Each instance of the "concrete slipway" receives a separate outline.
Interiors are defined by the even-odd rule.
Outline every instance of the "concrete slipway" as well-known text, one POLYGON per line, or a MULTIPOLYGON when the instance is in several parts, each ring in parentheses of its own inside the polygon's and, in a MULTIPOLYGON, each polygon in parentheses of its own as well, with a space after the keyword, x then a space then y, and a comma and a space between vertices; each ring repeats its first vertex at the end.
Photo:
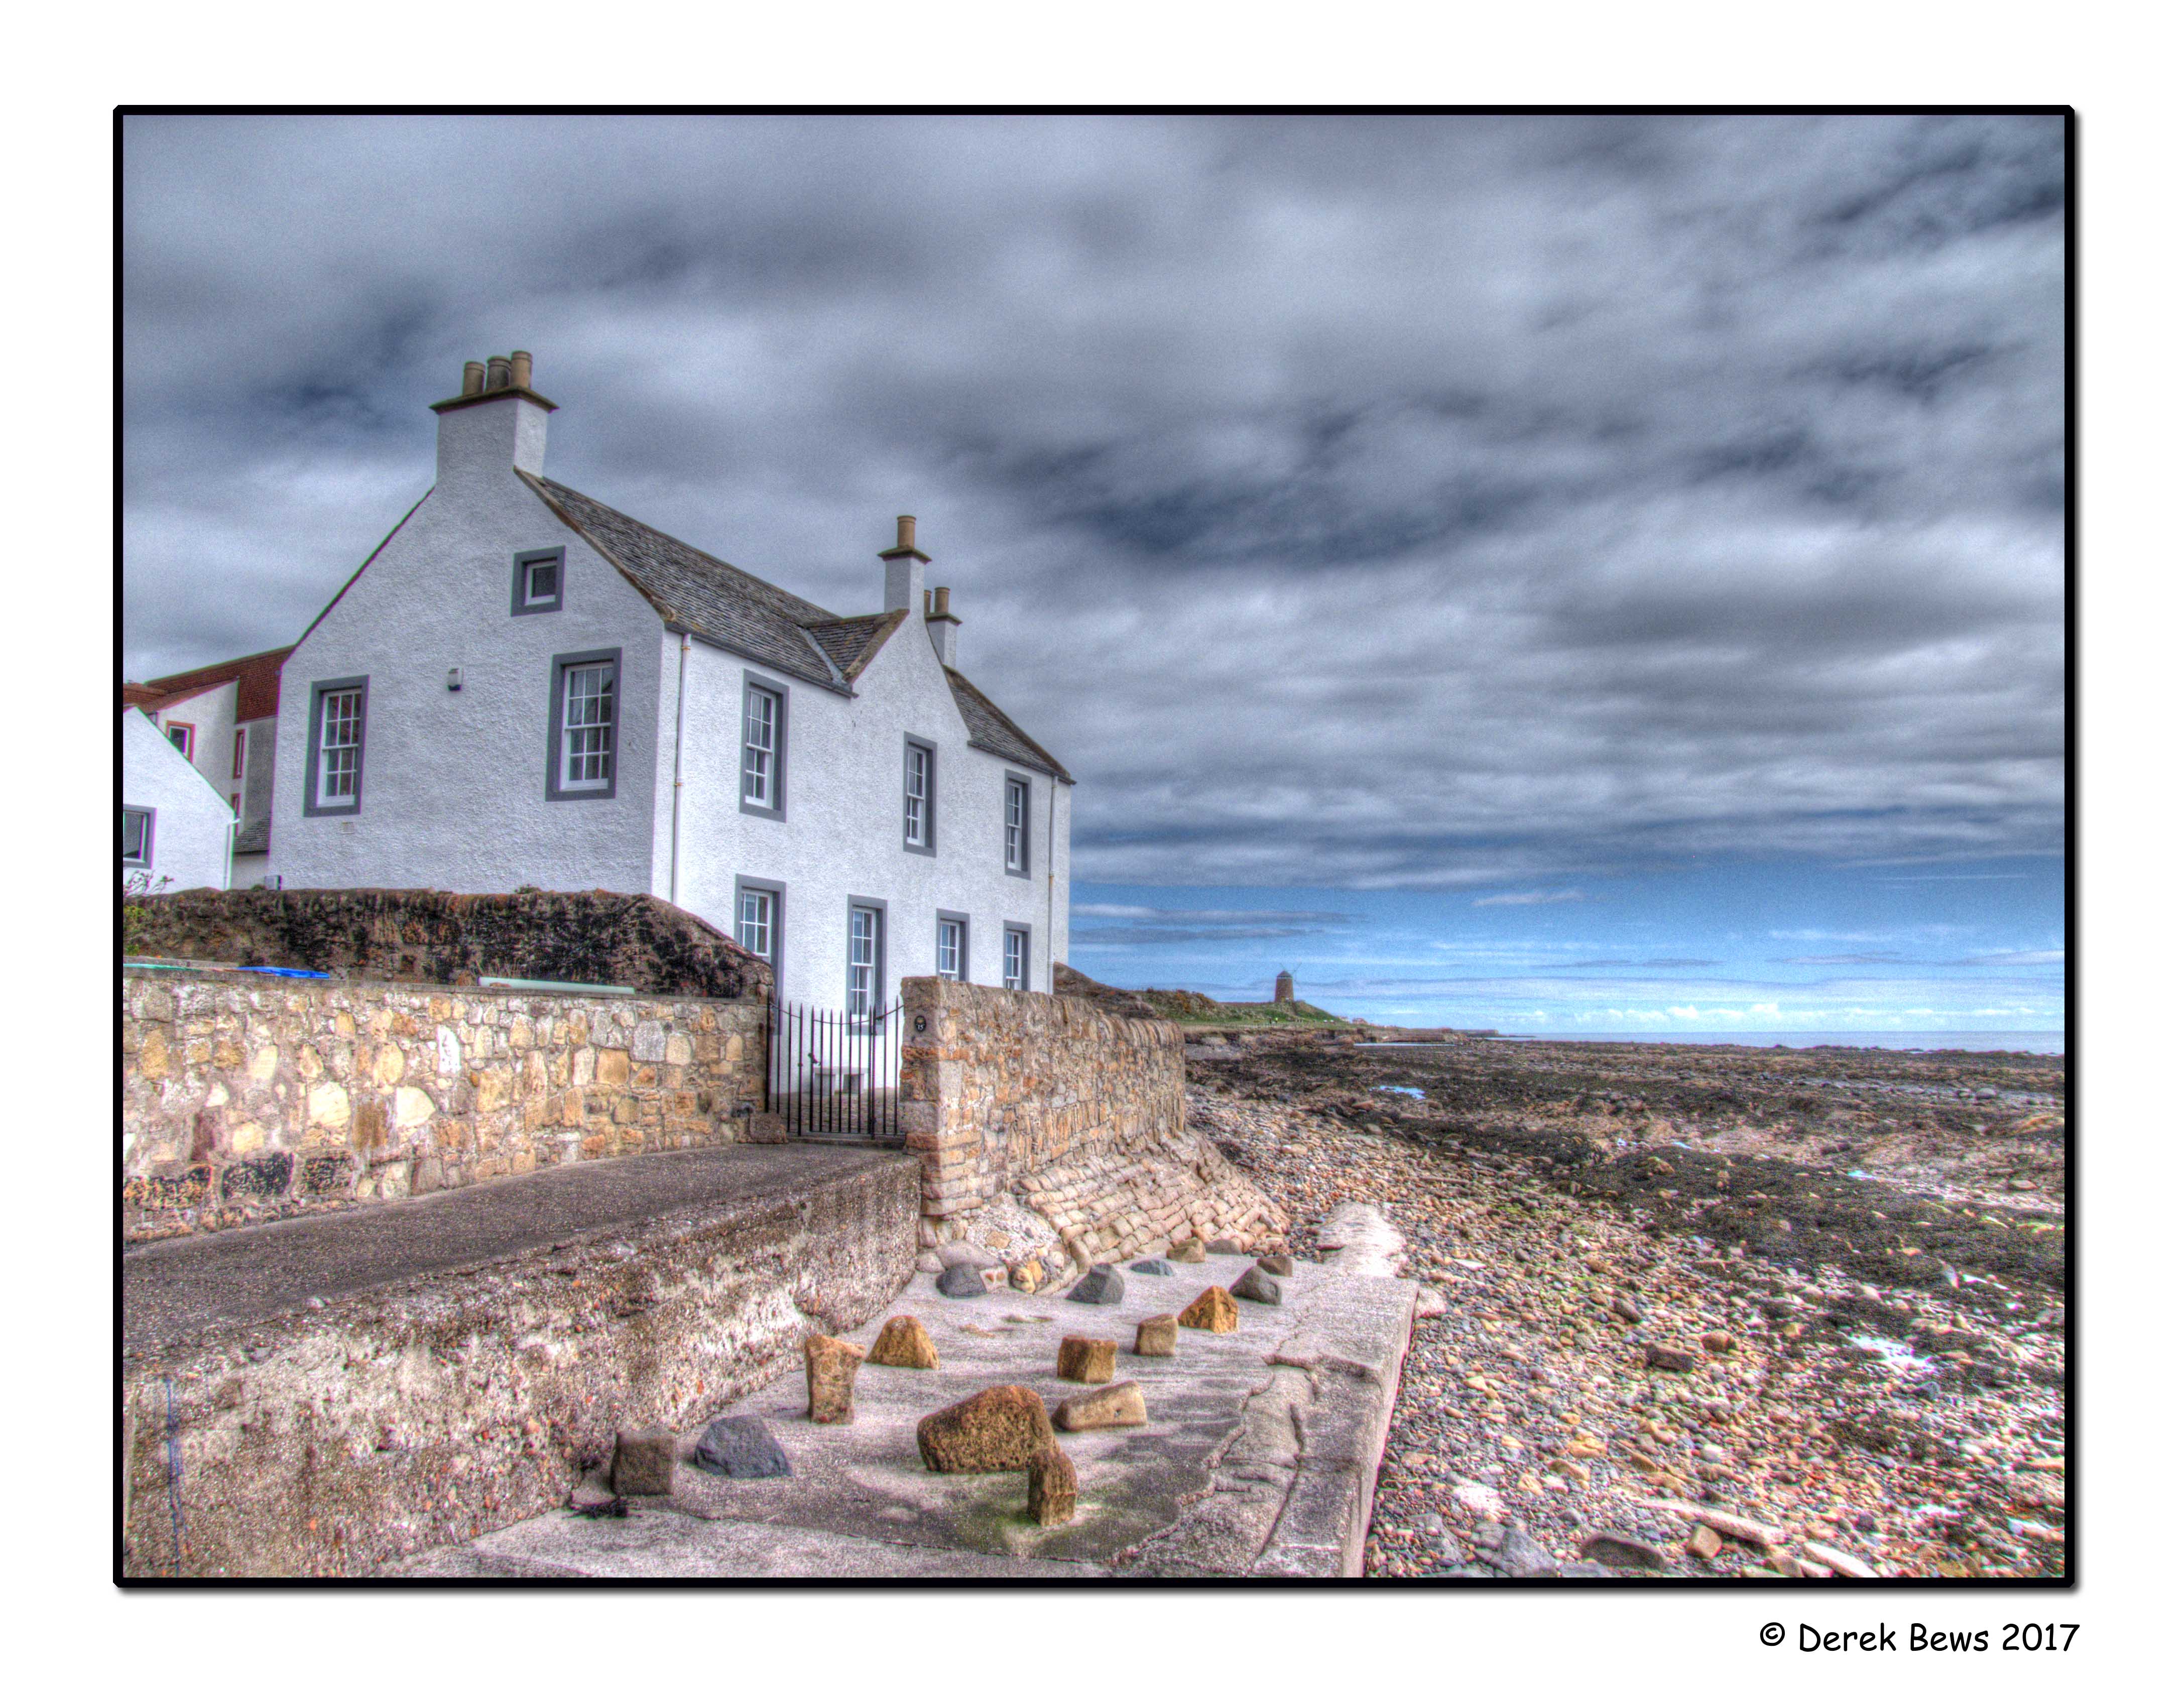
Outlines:
POLYGON ((1239 1331, 1220 1335, 1184 1329, 1173 1358, 1130 1354, 1138 1321, 1181 1309, 1206 1285, 1231 1284, 1251 1261, 1234 1255, 1173 1265, 1173 1277, 1124 1272, 1125 1301, 1108 1307, 1005 1290, 968 1300, 945 1299, 922 1274, 883 1313, 843 1335, 867 1346, 888 1316, 913 1313, 924 1323, 941 1357, 938 1370, 861 1367, 852 1424, 816 1425, 807 1419, 800 1369, 777 1380, 728 1411, 766 1418, 794 1467, 790 1477, 738 1480, 710 1474, 688 1462, 702 1425, 686 1428, 673 1496, 630 1498, 628 1517, 590 1519, 559 1510, 413 1559, 398 1569, 416 1578, 1041 1578, 1358 1575, 1375 1478, 1416 1307, 1417 1285, 1386 1275, 1388 1251, 1351 1247, 1331 1265, 1299 1262, 1279 1307, 1241 1302, 1239 1331), (1072 1522, 1043 1530, 1030 1521, 1022 1473, 943 1475, 925 1471, 914 1443, 916 1419, 994 1384, 1028 1384, 1050 1407, 1082 1388, 1055 1376, 1056 1353, 1065 1334, 1117 1340, 1117 1378, 1140 1384, 1150 1420, 1145 1428, 1060 1435, 1079 1474, 1079 1502, 1072 1522))

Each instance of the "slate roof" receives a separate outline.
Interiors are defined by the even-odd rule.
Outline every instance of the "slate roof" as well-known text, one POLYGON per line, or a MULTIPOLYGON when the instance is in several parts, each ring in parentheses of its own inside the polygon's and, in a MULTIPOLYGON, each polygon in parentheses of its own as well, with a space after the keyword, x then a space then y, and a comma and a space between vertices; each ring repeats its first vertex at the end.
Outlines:
POLYGON ((964 677, 952 668, 944 671, 973 747, 1046 772, 1067 783, 1075 783, 1066 770, 1017 726, 964 677))
MULTIPOLYGON (((557 515, 623 572, 670 624, 796 677, 843 694, 909 614, 904 610, 842 617, 557 482, 520 471, 515 471, 557 515)), ((1073 783, 1067 772, 960 673, 945 671, 971 745, 1073 783)))
POLYGON ((157 710, 234 680, 237 683, 237 721, 247 722, 278 713, 280 672, 292 645, 153 679, 143 683, 142 689, 155 694, 156 702, 131 698, 130 687, 124 685, 124 701, 144 702, 147 710, 157 710))
POLYGON ((847 680, 854 680, 908 614, 899 610, 845 618, 807 625, 805 630, 847 680))
POLYGON ((843 693, 849 687, 803 624, 839 621, 828 611, 559 483, 517 471, 547 504, 622 571, 670 623, 744 653, 799 678, 843 693))
POLYGON ((270 817, 259 817, 242 823, 237 830, 232 848, 236 854, 266 851, 270 850, 270 817))

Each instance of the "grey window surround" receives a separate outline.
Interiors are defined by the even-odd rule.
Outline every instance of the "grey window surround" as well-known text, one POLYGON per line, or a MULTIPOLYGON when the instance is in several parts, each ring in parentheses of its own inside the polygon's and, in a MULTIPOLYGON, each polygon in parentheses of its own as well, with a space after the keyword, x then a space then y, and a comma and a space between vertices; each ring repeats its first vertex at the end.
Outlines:
POLYGON ((557 612, 563 608, 566 579, 566 547, 560 546, 518 552, 514 555, 511 584, 510 616, 520 616, 557 612), (556 565, 555 586, 550 602, 526 603, 526 587, 530 565, 550 560, 556 565))
POLYGON ((768 893, 773 898, 773 915, 772 937, 772 954, 766 958, 773 969, 775 1002, 785 1001, 782 983, 785 945, 784 941, 786 884, 768 879, 738 875, 734 878, 733 909, 735 912, 731 935, 740 945, 740 915, 743 895, 747 889, 768 893))
POLYGON ((913 750, 922 750, 925 755, 925 843, 911 844, 907 835, 907 817, 904 817, 902 849, 908 853, 930 856, 937 856, 937 831, 938 763, 937 747, 933 742, 907 733, 903 735, 904 799, 907 804, 913 750))
POLYGON ((551 660, 548 719, 549 740, 545 798, 549 802, 615 798, 619 772, 619 737, 623 696, 621 681, 622 649, 611 648, 588 651, 557 654, 551 660), (565 677, 569 668, 599 663, 610 663, 614 713, 608 725, 608 778, 604 787, 562 789, 564 761, 563 721, 565 677))
POLYGON ((1004 795, 1004 867, 1008 875, 1029 879, 1030 876, 1032 824, 1031 784, 1029 780, 1012 775, 1006 775, 1004 795), (1011 794, 1018 790, 1022 793, 1022 864, 1019 866, 1010 864, 1008 858, 1009 805, 1011 794))
POLYGON ((370 731, 369 677, 355 677, 314 683, 310 693, 303 813, 307 817, 352 817, 360 813, 370 731), (320 737, 323 721, 322 699, 326 693, 354 690, 359 694, 358 750, 354 796, 350 802, 321 805, 317 798, 321 787, 320 737))
POLYGON ((744 672, 744 688, 739 709, 736 778, 742 815, 777 821, 786 821, 786 758, 788 692, 788 683, 747 668, 744 672), (771 694, 775 699, 772 806, 761 806, 744 795, 743 755, 748 728, 749 695, 754 688, 771 694))
POLYGON ((861 908, 875 912, 872 999, 866 1015, 885 1005, 885 997, 888 903, 883 899, 852 895, 846 899, 845 927, 845 1012, 849 1010, 854 959, 855 929, 853 912, 861 908))
POLYGON ((1006 988, 1029 990, 1032 955, 1031 928, 1026 923, 1003 922, 1003 984, 1006 988), (1020 981, 1011 981, 1007 976, 1008 937, 1013 934, 1022 936, 1022 974, 1020 981))
POLYGON ((149 869, 153 866, 155 809, 136 805, 123 805, 122 809, 124 817, 132 815, 142 817, 140 850, 136 856, 131 857, 125 853, 121 859, 123 867, 149 869))
POLYGON ((936 911, 935 939, 935 971, 939 974, 940 956, 939 937, 941 926, 953 922, 959 928, 958 941, 957 970, 956 973, 939 976, 967 982, 970 976, 969 937, 972 920, 967 912, 942 909, 936 911))

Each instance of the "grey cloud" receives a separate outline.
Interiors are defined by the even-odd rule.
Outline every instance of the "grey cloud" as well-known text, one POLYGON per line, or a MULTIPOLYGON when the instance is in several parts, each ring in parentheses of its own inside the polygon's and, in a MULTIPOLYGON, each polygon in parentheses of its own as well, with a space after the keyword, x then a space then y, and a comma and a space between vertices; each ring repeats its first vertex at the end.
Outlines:
POLYGON ((963 615, 963 665, 1079 777, 1075 872, 1113 882, 1478 887, 1747 853, 1936 861, 2055 851, 2062 836, 2060 122, 2027 118, 145 119, 126 125, 123 178, 125 669, 136 677, 289 641, 430 481, 432 418, 464 358, 524 345, 554 399, 554 474, 839 610, 872 608, 892 515, 911 509, 963 615))

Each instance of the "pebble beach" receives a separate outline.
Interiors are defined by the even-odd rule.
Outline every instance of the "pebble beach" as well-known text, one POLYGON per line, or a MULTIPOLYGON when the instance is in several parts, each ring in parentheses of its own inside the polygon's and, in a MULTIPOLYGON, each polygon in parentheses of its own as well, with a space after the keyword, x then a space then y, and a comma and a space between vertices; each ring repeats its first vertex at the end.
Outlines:
POLYGON ((1399 1051, 1325 1037, 1194 1040, 1191 1121, 1295 1217, 1301 1247, 1315 1219, 1345 1200, 1379 1204, 1408 1241, 1407 1273, 1431 1286, 1445 1310, 1416 1326, 1379 1480, 1365 1571, 1382 1578, 1630 1577, 2059 1577, 2064 1573, 2064 1058, 1963 1053, 1516 1043, 1472 1039, 1399 1051))

